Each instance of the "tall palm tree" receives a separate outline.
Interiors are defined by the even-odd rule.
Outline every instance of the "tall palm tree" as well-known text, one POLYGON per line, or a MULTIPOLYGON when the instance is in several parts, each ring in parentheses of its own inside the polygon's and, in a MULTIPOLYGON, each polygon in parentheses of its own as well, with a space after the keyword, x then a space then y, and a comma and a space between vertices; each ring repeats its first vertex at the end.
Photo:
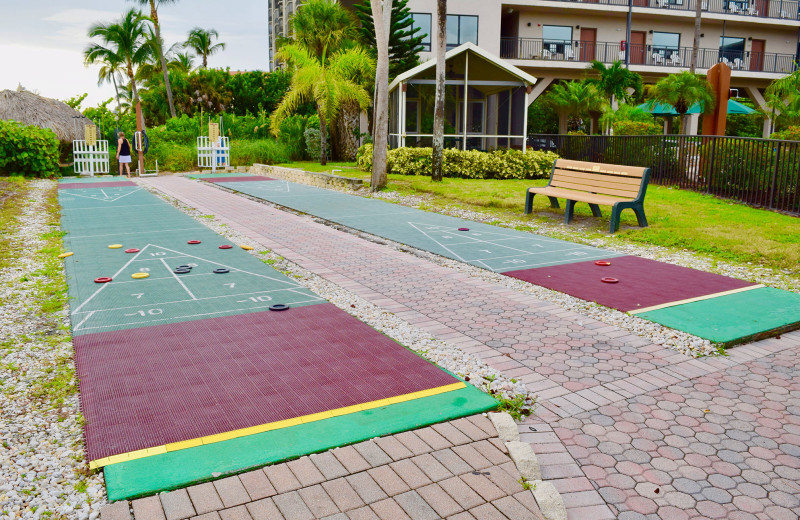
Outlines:
POLYGON ((119 55, 112 49, 96 44, 91 54, 85 53, 85 65, 96 64, 101 64, 98 74, 98 86, 110 81, 114 86, 117 105, 117 112, 120 113, 122 108, 121 106, 119 86, 117 80, 121 76, 123 61, 119 55))
POLYGON ((189 52, 185 52, 181 53, 175 53, 171 56, 167 66, 169 70, 179 72, 186 74, 190 73, 194 67, 194 60, 195 56, 189 52))
POLYGON ((587 80, 596 86, 599 91, 606 96, 615 111, 618 107, 618 102, 621 100, 628 102, 639 93, 642 91, 642 79, 640 75, 627 69, 622 62, 618 60, 608 67, 600 61, 594 60, 587 69, 598 73, 598 77, 587 80), (629 89, 634 91, 633 95, 630 94, 629 89))
POLYGON ((213 40, 218 39, 219 36, 217 31, 213 29, 205 30, 196 26, 189 33, 184 46, 196 51, 197 56, 202 57, 202 68, 206 70, 207 66, 208 57, 220 51, 225 49, 226 44, 221 42, 214 44, 213 40))
POLYGON ((313 55, 318 57, 324 62, 329 55, 354 42, 357 36, 355 18, 335 0, 310 0, 302 5, 292 17, 291 21, 295 43, 307 49, 313 55))
POLYGON ((697 103, 701 104, 705 112, 712 111, 715 99, 712 87, 703 76, 687 71, 682 71, 671 75, 659 80, 651 91, 654 101, 666 103, 672 105, 681 117, 681 133, 687 135, 689 131, 689 118, 685 117, 688 110, 697 103))
POLYGON ((161 37, 160 26, 158 15, 158 7, 163 4, 170 4, 175 3, 179 0, 129 0, 137 3, 142 6, 150 5, 150 18, 155 30, 155 39, 156 43, 155 50, 163 72, 163 75, 171 117, 176 117, 176 115, 170 81, 168 73, 165 55, 163 51, 163 41, 161 37))
POLYGON ((446 0, 437 0, 437 11, 436 15, 437 27, 435 81, 436 79, 432 147, 432 166, 431 181, 441 181, 443 177, 443 165, 445 102, 446 71, 445 66, 447 5, 446 0))
POLYGON ((601 94, 595 85, 587 81, 574 80, 556 84, 552 86, 544 98, 544 102, 555 110, 559 117, 559 134, 566 134, 568 130, 569 116, 578 117, 591 111, 599 110, 603 102, 601 94))
POLYGON ((691 73, 695 73, 698 59, 699 50, 701 34, 702 6, 702 0, 695 0, 695 14, 694 29, 692 53, 690 61, 690 66, 689 70, 691 73))
POLYGON ((344 102, 355 101, 363 110, 370 105, 370 97, 365 88, 350 78, 372 74, 375 66, 374 62, 367 52, 359 47, 355 47, 339 51, 330 56, 323 62, 304 47, 297 44, 289 44, 282 47, 275 56, 280 60, 290 65, 294 70, 290 88, 274 111, 271 116, 271 131, 277 136, 281 122, 305 102, 314 102, 320 122, 321 145, 320 158, 321 164, 325 165, 327 161, 327 123, 335 118, 344 102))
POLYGON ((373 141, 373 163, 371 185, 371 190, 375 192, 386 187, 387 181, 388 113, 389 61, 389 35, 391 24, 392 0, 373 0, 371 6, 377 51, 377 63, 375 79, 375 123, 373 141))

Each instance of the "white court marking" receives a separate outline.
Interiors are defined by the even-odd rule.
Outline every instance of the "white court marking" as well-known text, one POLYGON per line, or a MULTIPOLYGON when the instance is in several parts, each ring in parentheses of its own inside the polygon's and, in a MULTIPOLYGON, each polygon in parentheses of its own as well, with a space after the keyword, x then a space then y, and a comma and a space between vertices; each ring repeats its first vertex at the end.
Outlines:
POLYGON ((272 192, 283 192, 290 193, 290 185, 288 181, 282 180, 275 180, 271 181, 229 181, 231 182, 220 181, 214 182, 209 184, 245 184, 249 187, 252 184, 256 184, 251 188, 255 191, 272 192))
MULTIPOLYGON (((138 187, 131 191, 117 196, 114 195, 108 196, 103 189, 99 190, 104 193, 102 197, 95 195, 89 195, 74 193, 65 194, 64 197, 74 196, 75 197, 80 197, 93 200, 97 200, 105 202, 114 202, 130 195, 137 192, 142 190, 144 188, 138 187)), ((69 190, 72 191, 78 191, 76 190, 69 190)))
MULTIPOLYGON (((111 278, 113 279, 117 277, 133 263, 137 261, 143 261, 151 259, 139 259, 149 248, 158 249, 180 255, 181 257, 190 258, 222 267, 226 268, 230 270, 270 280, 283 284, 293 289, 300 288, 299 284, 290 281, 261 274, 254 273, 192 255, 183 253, 164 247, 151 244, 147 244, 117 271, 111 278)), ((108 287, 114 285, 113 281, 101 285, 97 290, 78 306, 74 310, 71 314, 75 315, 79 314, 82 308, 108 287)), ((180 301, 175 303, 197 300, 192 293, 187 290, 190 299, 180 301)), ((173 275, 172 270, 168 270, 173 275)), ((231 294, 236 296, 236 293, 231 294)))

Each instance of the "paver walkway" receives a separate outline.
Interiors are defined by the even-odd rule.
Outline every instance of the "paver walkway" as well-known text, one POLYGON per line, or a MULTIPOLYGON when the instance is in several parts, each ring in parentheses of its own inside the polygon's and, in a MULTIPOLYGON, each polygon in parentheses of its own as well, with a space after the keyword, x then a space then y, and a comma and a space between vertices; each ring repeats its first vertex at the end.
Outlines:
MULTIPOLYGON (((798 518, 800 501, 788 491, 800 478, 800 378, 793 382, 787 360, 800 352, 800 331, 733 349, 727 357, 695 360, 613 327, 537 299, 391 249, 240 196, 182 178, 166 177, 144 181, 189 205, 216 216, 256 242, 403 319, 482 358, 484 362, 525 383, 540 396, 538 414, 523 425, 537 430, 524 435, 542 457, 544 479, 550 479, 564 495, 570 518, 680 518, 674 511, 684 511, 687 518, 706 518, 712 501, 727 518, 798 518), (746 394, 734 400, 724 378, 743 379, 741 375, 757 374, 756 368, 785 383, 781 394, 762 396, 763 418, 772 437, 760 434, 739 440, 743 425, 731 421, 759 421, 746 394), (741 497, 745 491, 723 487, 715 462, 746 465, 733 481, 746 487, 762 509, 741 497), (748 454, 755 448, 773 449, 780 462, 771 475, 749 465, 748 460, 758 467, 765 453, 748 454), (675 478, 678 467, 704 468, 705 482, 697 471, 681 477, 694 483, 691 487, 676 486, 658 471, 675 478), (699 392, 676 410, 650 410, 655 403, 669 407, 670 396, 679 401, 683 393, 699 392), (676 467, 661 466, 661 451, 669 452, 676 467), (718 414, 711 406, 728 407, 730 414, 718 414), (719 439, 694 437, 704 431, 719 439), (771 439, 775 448, 764 446, 765 439, 771 439)), ((754 375, 756 384, 770 379, 763 375, 754 375)))
POLYGON ((519 482, 521 477, 491 422, 482 414, 388 437, 384 437, 275 465, 228 478, 138 500, 118 502, 104 508, 101 520, 130 520, 132 508, 135 520, 179 520, 189 518, 200 520, 309 520, 323 518, 329 520, 433 520, 439 518, 458 520, 542 520, 531 490, 525 490, 519 482))

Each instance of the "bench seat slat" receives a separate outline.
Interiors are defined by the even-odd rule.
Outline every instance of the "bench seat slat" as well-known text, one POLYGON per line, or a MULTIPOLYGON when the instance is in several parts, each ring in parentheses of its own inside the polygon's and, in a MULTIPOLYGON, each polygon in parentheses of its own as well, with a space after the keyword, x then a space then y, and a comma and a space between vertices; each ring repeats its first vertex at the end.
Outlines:
POLYGON ((641 178, 635 177, 627 177, 602 174, 573 170, 568 170, 556 168, 553 174, 554 179, 565 177, 576 180, 581 179, 585 180, 600 181, 611 185, 630 186, 634 186, 638 189, 642 182, 641 178))
POLYGON ((617 165, 562 159, 558 159, 557 167, 562 168, 584 171, 626 176, 643 177, 647 168, 621 165, 617 165))
POLYGON ((630 198, 615 197, 606 195, 588 193, 584 191, 571 190, 563 188, 547 187, 529 188, 529 192, 543 195, 595 204, 606 205, 612 205, 618 202, 630 201, 630 198))
POLYGON ((638 193, 638 190, 631 190, 615 188, 611 188, 603 186, 593 186, 585 184, 563 181, 565 180, 557 181, 554 179, 550 186, 585 191, 599 194, 612 196, 630 200, 634 199, 638 193))

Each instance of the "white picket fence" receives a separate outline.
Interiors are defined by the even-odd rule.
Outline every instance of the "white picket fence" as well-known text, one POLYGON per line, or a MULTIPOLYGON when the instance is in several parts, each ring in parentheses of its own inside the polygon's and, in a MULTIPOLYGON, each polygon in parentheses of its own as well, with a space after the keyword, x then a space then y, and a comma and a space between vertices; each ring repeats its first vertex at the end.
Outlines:
POLYGON ((214 144, 211 143, 208 136, 199 136, 197 139, 197 153, 198 167, 203 168, 213 168, 211 169, 230 167, 230 144, 229 137, 221 137, 221 144, 219 140, 214 144))
POLYGON ((109 174, 109 146, 107 140, 99 140, 92 146, 88 145, 85 140, 73 140, 74 172, 82 176, 93 176, 96 174, 109 174))

